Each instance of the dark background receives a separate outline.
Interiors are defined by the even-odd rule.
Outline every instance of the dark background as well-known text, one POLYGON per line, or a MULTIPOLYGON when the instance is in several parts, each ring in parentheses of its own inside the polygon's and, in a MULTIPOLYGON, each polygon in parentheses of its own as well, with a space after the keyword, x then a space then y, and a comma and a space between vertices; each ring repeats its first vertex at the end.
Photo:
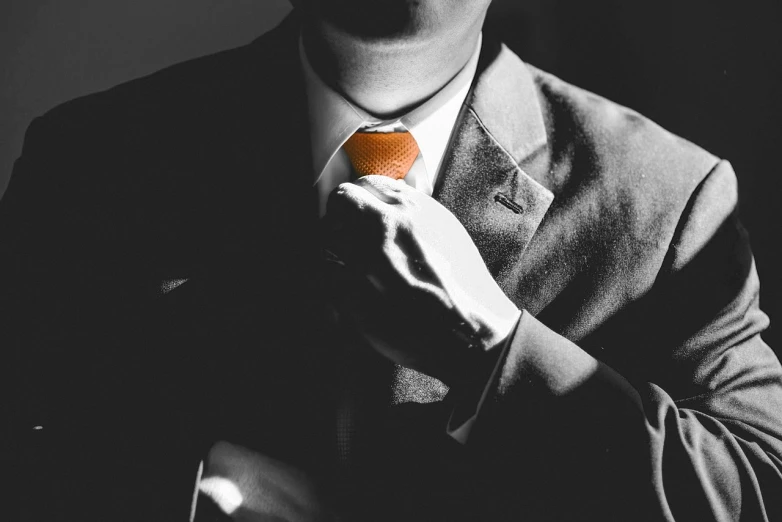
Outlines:
MULTIPOLYGON (((780 0, 655 0, 495 0, 487 23, 501 32, 509 45, 527 61, 574 83, 635 109, 674 132, 731 161, 739 177, 742 218, 751 235, 762 284, 761 306, 772 318, 772 327, 763 337, 782 354, 781 306, 782 284, 777 267, 782 259, 777 243, 782 205, 777 200, 781 186, 776 156, 782 145, 782 41, 780 0)), ((25 128, 33 117, 68 99, 99 90, 183 60, 246 43, 275 25, 290 9, 286 0, 43 0, 4 0, 0 5, 0 191, 4 190, 14 159, 18 156, 25 128)))

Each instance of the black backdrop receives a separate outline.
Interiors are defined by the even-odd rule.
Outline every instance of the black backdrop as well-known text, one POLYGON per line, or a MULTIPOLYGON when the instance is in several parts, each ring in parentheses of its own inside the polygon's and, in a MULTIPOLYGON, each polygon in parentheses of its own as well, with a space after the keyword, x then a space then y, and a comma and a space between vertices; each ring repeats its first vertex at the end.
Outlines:
MULTIPOLYGON (((656 0, 495 0, 487 23, 501 32, 509 45, 527 61, 576 84, 638 110, 674 132, 731 161, 739 176, 742 218, 751 235, 762 284, 761 305, 772 318, 772 326, 764 338, 782 355, 782 306, 782 280, 777 269, 782 259, 777 243, 782 207, 776 200, 781 188, 775 152, 782 146, 782 35, 779 29, 782 2, 775 0, 656 0)), ((14 157, 18 156, 25 127, 31 118, 62 102, 153 71, 174 62, 242 44, 276 24, 290 8, 285 0, 73 0, 5 0, 0 5, 0 190, 6 184, 14 157)))

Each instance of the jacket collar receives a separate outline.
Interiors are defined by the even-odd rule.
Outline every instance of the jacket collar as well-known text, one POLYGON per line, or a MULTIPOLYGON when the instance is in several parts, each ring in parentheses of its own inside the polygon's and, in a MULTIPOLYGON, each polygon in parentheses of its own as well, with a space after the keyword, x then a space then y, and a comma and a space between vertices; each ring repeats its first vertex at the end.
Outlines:
POLYGON ((528 67, 511 51, 503 44, 489 37, 484 46, 472 94, 468 99, 467 104, 501 148, 506 151, 518 164, 547 143, 547 135, 537 89, 532 75, 528 67))
MULTIPOLYGON (((472 91, 468 96, 451 140, 448 157, 444 161, 443 169, 433 196, 458 217, 478 247, 492 274, 503 285, 503 275, 512 270, 537 230, 554 198, 552 192, 542 185, 534 172, 526 172, 520 165, 530 164, 547 145, 547 133, 534 79, 526 65, 505 46, 489 38, 485 35, 484 45, 472 91)), ((507 278, 508 284, 512 284, 512 278, 507 278)))

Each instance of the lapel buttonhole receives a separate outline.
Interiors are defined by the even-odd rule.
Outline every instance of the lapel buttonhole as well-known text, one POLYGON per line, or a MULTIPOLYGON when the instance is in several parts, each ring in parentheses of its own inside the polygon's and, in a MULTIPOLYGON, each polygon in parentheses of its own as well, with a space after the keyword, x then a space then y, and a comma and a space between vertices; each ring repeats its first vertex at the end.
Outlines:
POLYGON ((494 197, 494 201, 501 204, 512 211, 517 214, 521 214, 524 212, 524 208, 519 204, 511 199, 506 195, 502 193, 497 193, 494 197))

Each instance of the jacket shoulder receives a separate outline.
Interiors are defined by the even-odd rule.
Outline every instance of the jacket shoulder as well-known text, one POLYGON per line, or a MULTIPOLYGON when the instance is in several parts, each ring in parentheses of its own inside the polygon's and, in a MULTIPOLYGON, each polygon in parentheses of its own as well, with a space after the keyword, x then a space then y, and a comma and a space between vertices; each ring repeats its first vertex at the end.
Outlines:
POLYGON ((33 127, 63 135, 87 133, 97 139, 115 137, 116 133, 133 138, 149 135, 169 138, 211 122, 210 118, 238 110, 256 100, 265 100, 266 93, 280 83, 278 79, 290 73, 293 53, 279 50, 290 47, 293 31, 289 30, 291 23, 284 23, 264 34, 249 44, 181 62, 142 77, 125 82, 106 90, 77 98, 55 107, 35 120, 33 127))
POLYGON ((256 127, 260 118, 269 113, 268 99, 293 82, 297 55, 280 52, 281 41, 290 39, 291 31, 282 31, 278 27, 246 45, 176 64, 146 76, 123 83, 104 91, 87 95, 62 104, 33 120, 26 133, 21 156, 17 161, 8 187, 9 191, 25 177, 35 177, 36 190, 65 190, 69 193, 114 193, 149 192, 151 184, 178 183, 185 178, 191 178, 206 170, 205 165, 219 166, 227 148, 235 147, 240 138, 256 127))
POLYGON ((73 131, 94 129, 103 133, 108 129, 142 123, 174 121, 178 118, 187 118, 188 112, 201 112, 207 100, 218 101, 229 95, 231 86, 235 86, 240 79, 248 75, 249 50, 244 46, 176 64, 146 76, 125 82, 103 91, 82 96, 66 102, 53 108, 35 120, 35 127, 52 131, 73 131))
POLYGON ((590 155, 595 168, 592 173, 605 178, 605 182, 628 186, 648 177, 650 182, 660 184, 656 189, 691 192, 718 163, 719 158, 691 142, 665 129, 650 119, 629 108, 566 82, 533 66, 527 65, 535 78, 554 152, 563 154, 566 150, 590 155))
MULTIPOLYGON (((646 243, 668 244, 698 189, 713 171, 728 172, 733 176, 731 169, 716 169, 721 161, 717 156, 667 130, 638 112, 566 82, 529 65, 535 80, 547 128, 552 165, 549 182, 555 192, 590 201, 604 218, 616 224, 621 222, 627 233, 646 243)), ((734 193, 723 195, 728 204, 734 204, 734 193)))
POLYGON ((535 82, 548 137, 547 153, 542 181, 556 196, 546 219, 550 226, 544 227, 533 248, 542 259, 554 256, 572 272, 569 277, 580 274, 591 282, 584 287, 591 289, 596 282, 604 282, 599 295, 611 295, 611 307, 620 307, 623 302, 635 300, 649 291, 659 274, 675 267, 677 249, 684 241, 688 248, 702 245, 734 211, 737 201, 736 177, 727 162, 669 131, 635 111, 565 82, 550 74, 529 66, 535 82), (701 230, 697 242, 684 233, 695 225, 701 230))

